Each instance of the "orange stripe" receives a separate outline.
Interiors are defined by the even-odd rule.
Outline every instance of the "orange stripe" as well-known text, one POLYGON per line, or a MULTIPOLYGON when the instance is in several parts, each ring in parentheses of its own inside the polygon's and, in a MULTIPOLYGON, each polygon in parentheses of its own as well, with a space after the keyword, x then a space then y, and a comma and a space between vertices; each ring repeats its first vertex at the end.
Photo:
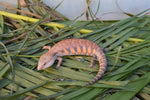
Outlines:
POLYGON ((95 47, 92 52, 93 54, 93 56, 96 52, 95 47))
POLYGON ((73 55, 76 53, 74 49, 74 48, 71 47, 70 50, 73 55))
POLYGON ((61 55, 63 55, 64 52, 60 51, 56 52, 61 55))
POLYGON ((81 54, 81 49, 79 45, 78 44, 77 49, 78 54, 81 54))
POLYGON ((65 49, 64 50, 65 54, 69 55, 69 51, 65 49))
POLYGON ((89 45, 88 49, 88 53, 90 56, 91 52, 91 47, 89 45))
POLYGON ((86 54, 86 46, 84 44, 83 49, 83 54, 86 54))

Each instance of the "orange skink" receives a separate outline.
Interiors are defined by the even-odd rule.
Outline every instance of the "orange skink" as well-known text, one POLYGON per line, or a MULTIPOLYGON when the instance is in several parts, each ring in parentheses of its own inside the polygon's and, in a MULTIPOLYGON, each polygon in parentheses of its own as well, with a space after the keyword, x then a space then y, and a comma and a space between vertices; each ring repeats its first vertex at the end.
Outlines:
POLYGON ((44 46, 43 49, 48 49, 49 51, 41 56, 39 60, 37 69, 39 70, 44 69, 51 66, 52 64, 53 66, 54 61, 57 60, 58 60, 58 64, 57 64, 56 68, 59 68, 61 64, 62 60, 61 56, 74 55, 85 55, 92 56, 90 67, 91 68, 93 67, 93 63, 96 58, 99 62, 100 67, 98 72, 94 79, 87 84, 83 86, 87 86, 92 84, 99 80, 101 78, 105 71, 106 70, 107 62, 105 55, 100 47, 95 43, 91 41, 83 39, 65 39, 67 40, 63 40, 57 43, 52 47, 48 46, 44 46))

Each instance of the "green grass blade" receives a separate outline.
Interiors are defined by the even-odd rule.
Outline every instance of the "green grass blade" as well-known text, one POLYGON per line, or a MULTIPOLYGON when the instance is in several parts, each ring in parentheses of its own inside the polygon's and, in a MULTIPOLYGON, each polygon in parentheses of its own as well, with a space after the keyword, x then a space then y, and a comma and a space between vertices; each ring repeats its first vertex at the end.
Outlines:
POLYGON ((126 86, 126 88, 134 90, 135 91, 129 92, 131 91, 121 91, 117 92, 114 94, 103 99, 101 100, 116 100, 120 98, 122 99, 120 100, 129 100, 137 93, 146 85, 150 82, 150 78, 149 75, 150 77, 150 72, 148 72, 148 73, 134 81, 130 83, 126 86))

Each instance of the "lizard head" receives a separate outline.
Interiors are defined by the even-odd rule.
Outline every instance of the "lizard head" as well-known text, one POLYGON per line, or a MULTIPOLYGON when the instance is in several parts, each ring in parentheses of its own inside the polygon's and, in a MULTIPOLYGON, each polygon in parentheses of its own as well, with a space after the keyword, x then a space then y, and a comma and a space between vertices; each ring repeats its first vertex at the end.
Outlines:
POLYGON ((57 56, 53 55, 54 54, 50 51, 51 47, 49 46, 44 46, 43 49, 49 49, 49 51, 41 56, 39 60, 37 69, 39 70, 47 68, 51 66, 51 64, 52 66, 55 60, 56 60, 57 56))

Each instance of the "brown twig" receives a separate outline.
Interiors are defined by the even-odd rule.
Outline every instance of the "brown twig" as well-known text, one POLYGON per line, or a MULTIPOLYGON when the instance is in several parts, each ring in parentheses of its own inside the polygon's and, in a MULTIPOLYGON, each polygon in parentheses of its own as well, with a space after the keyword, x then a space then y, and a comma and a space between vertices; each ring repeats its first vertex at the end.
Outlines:
POLYGON ((20 10, 13 7, 12 6, 5 3, 0 2, 0 4, 5 6, 13 10, 16 10, 18 12, 30 15, 34 16, 38 18, 42 18, 42 16, 38 15, 35 14, 28 11, 20 10))
POLYGON ((92 1, 93 0, 88 0, 86 9, 86 13, 87 21, 89 18, 88 9, 92 1))
POLYGON ((28 96, 23 99, 24 100, 28 100, 32 99, 32 96, 28 96))
POLYGON ((28 34, 29 30, 28 32, 26 32, 20 35, 19 36, 7 41, 6 41, 2 43, 6 44, 19 39, 27 34, 28 34))

